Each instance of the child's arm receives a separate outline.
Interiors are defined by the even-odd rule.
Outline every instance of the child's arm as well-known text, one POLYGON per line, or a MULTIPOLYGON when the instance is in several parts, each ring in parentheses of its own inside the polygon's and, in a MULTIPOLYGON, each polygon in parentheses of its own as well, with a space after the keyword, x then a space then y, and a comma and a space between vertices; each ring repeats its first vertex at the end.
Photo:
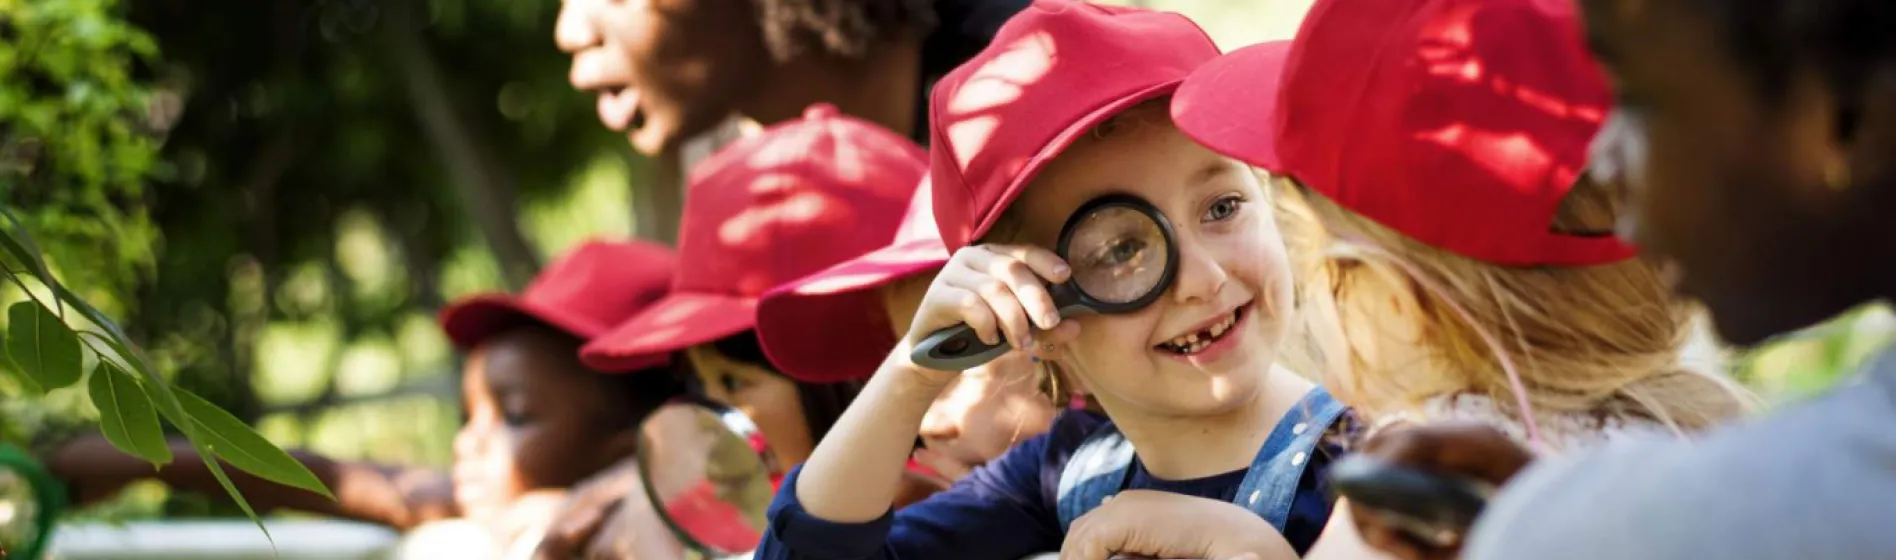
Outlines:
POLYGON ((957 372, 930 371, 912 363, 908 356, 917 341, 938 330, 964 323, 975 329, 983 341, 991 344, 1005 339, 1017 348, 1039 349, 1033 342, 1034 327, 1057 330, 1043 334, 1043 342, 1057 342, 1077 334, 1077 324, 1062 324, 1043 282, 1065 280, 1069 269, 1053 252, 1031 247, 981 245, 961 249, 945 264, 927 291, 906 336, 816 448, 795 484, 795 495, 806 512, 820 519, 842 523, 863 523, 883 517, 897 497, 905 466, 927 410, 957 372))
MULTIPOLYGON (((405 529, 433 520, 458 516, 450 480, 438 471, 334 460, 308 452, 291 452, 292 456, 309 468, 338 498, 334 501, 314 493, 261 479, 224 464, 224 470, 246 501, 259 511, 289 509, 375 523, 405 529)), ((121 452, 100 436, 89 436, 65 444, 49 458, 47 467, 72 487, 74 497, 81 505, 108 498, 132 482, 153 477, 176 489, 214 496, 224 495, 224 490, 189 443, 178 439, 169 442, 174 461, 155 470, 148 462, 121 452)))

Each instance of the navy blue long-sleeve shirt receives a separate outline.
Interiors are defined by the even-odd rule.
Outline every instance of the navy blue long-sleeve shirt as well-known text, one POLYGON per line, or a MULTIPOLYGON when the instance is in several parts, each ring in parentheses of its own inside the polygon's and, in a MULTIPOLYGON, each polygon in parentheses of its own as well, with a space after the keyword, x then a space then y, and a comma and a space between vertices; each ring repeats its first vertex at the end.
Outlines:
MULTIPOLYGON (((1056 419, 1048 433, 1022 443, 941 493, 865 524, 838 523, 816 518, 804 510, 794 494, 800 468, 788 475, 769 511, 769 526, 755 558, 762 560, 856 560, 879 559, 927 560, 1015 560, 1036 553, 1057 551, 1064 539, 1055 510, 1058 482, 1069 457, 1092 431, 1109 420, 1095 413, 1070 410, 1056 419)), ((1299 553, 1305 552, 1321 532, 1332 508, 1323 475, 1335 453, 1327 448, 1315 454, 1302 474, 1284 535, 1299 553)), ((1197 479, 1173 481, 1154 478, 1135 459, 1126 488, 1163 491, 1231 502, 1245 475, 1244 469, 1197 479)))

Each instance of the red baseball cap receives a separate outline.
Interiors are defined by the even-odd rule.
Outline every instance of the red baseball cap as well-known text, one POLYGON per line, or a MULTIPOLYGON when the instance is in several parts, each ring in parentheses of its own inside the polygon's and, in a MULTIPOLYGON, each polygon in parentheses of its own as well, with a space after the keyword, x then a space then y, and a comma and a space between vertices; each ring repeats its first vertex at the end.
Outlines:
MULTIPOLYGON (((541 323, 589 341, 656 302, 670 290, 678 262, 669 247, 642 241, 588 241, 547 266, 519 296, 501 293, 470 296, 447 307, 439 314, 439 323, 455 347, 468 351, 494 335, 525 324, 541 323)), ((659 354, 627 363, 626 371, 665 365, 670 354, 659 354)))
POLYGON ((871 376, 898 342, 877 288, 912 275, 939 269, 950 257, 941 240, 933 216, 930 185, 925 182, 914 195, 893 242, 888 245, 774 289, 763 297, 757 311, 757 333, 763 348, 771 360, 783 373, 807 382, 822 383, 864 378, 871 376), (849 333, 849 344, 836 344, 836 333, 849 333))
POLYGON ((1254 45, 1233 52, 1196 71, 1174 98, 1172 117, 1181 130, 1214 150, 1297 180, 1346 208, 1417 240, 1468 257, 1505 265, 1580 266, 1616 262, 1635 256, 1636 250, 1608 233, 1581 235, 1553 231, 1554 216, 1586 166, 1589 142, 1601 126, 1612 99, 1606 80, 1586 51, 1574 6, 1569 0, 1317 0, 1293 41, 1254 45))
MULTIPOLYGON (((580 356, 589 366, 606 371, 622 370, 652 354, 666 354, 753 329, 758 299, 769 289, 887 244, 902 219, 905 208, 926 171, 923 150, 911 140, 873 124, 838 114, 834 106, 819 104, 808 109, 803 118, 773 126, 757 136, 736 141, 698 165, 689 177, 679 242, 680 266, 670 295, 587 345, 580 356)), ((854 344, 855 333, 833 333, 826 346, 854 344)))
POLYGON ((947 251, 952 252, 979 240, 1040 170, 1081 135, 1120 112, 1139 103, 1171 94, 1193 69, 1219 56, 1219 50, 1200 28, 1183 15, 1062 0, 1039 0, 1003 24, 988 47, 938 81, 930 96, 931 172, 935 218, 947 251))

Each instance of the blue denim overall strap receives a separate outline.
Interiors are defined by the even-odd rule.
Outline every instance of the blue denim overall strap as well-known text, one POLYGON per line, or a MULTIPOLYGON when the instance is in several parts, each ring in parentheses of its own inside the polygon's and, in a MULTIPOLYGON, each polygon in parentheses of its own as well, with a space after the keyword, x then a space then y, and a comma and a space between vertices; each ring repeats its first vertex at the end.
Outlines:
MULTIPOLYGON (((1320 386, 1312 390, 1278 422, 1252 462, 1235 496, 1236 503, 1264 518, 1279 530, 1283 529, 1304 469, 1328 428, 1345 411, 1345 407, 1320 386)), ((1134 457, 1133 445, 1110 423, 1095 430, 1077 448, 1062 471, 1058 487, 1056 510, 1063 534, 1071 523, 1125 487, 1134 457)))

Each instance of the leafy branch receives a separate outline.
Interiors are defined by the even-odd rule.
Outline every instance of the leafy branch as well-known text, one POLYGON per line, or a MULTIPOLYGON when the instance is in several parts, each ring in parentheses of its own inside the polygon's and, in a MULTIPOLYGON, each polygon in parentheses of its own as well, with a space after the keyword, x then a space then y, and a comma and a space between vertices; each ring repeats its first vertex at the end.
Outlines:
POLYGON ((175 459, 167 448, 160 417, 177 428, 192 445, 222 487, 256 525, 268 535, 255 512, 230 480, 218 459, 241 470, 273 482, 335 498, 311 471, 235 416, 162 378, 115 322, 61 284, 44 263, 31 236, 9 210, 0 207, 0 258, 18 264, 24 271, 7 265, 0 270, 30 298, 7 307, 9 330, 3 344, 26 390, 39 394, 75 386, 83 376, 86 353, 95 356, 87 388, 91 402, 100 412, 102 433, 118 449, 159 466, 175 459), (50 305, 26 289, 22 276, 32 276, 52 294, 50 305), (69 307, 100 331, 75 329, 61 316, 69 307))

